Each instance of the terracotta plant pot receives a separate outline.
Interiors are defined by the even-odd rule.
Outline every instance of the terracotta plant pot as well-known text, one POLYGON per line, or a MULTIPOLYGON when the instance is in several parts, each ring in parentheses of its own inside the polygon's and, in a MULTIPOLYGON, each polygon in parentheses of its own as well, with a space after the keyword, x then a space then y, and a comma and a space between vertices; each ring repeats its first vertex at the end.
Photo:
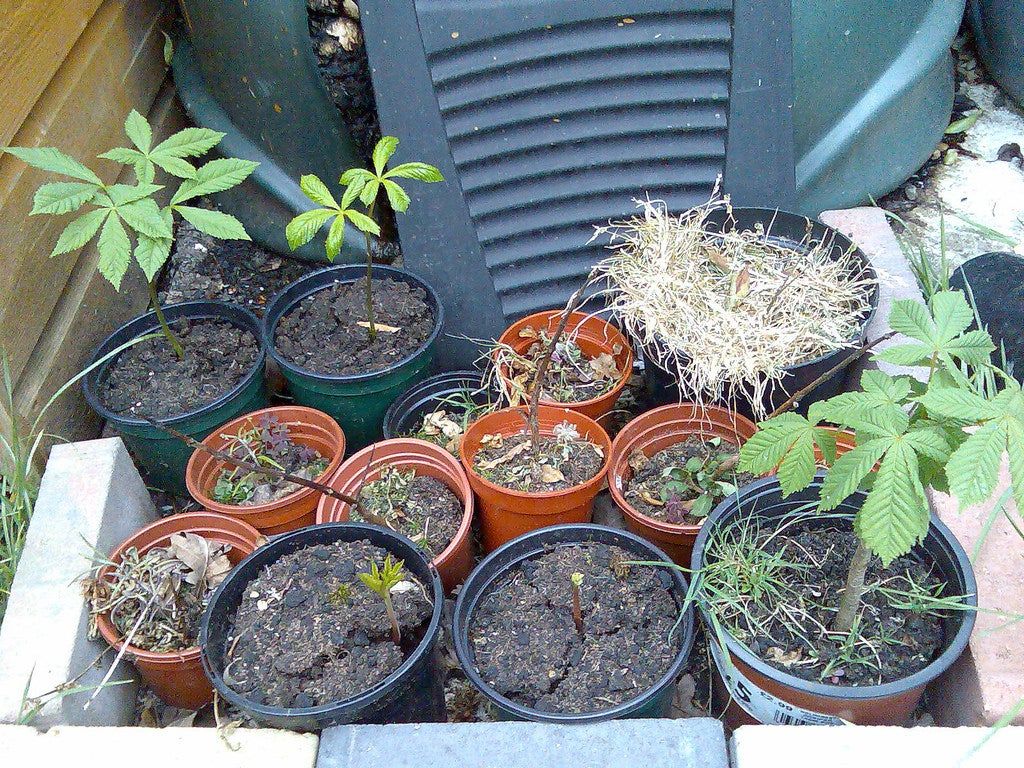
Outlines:
MULTIPOLYGON (((181 533, 193 533, 216 543, 230 544, 229 558, 234 566, 257 549, 264 539, 255 528, 239 520, 209 512, 195 512, 175 515, 157 521, 145 527, 119 545, 110 555, 111 562, 119 562, 126 550, 135 547, 141 555, 157 546, 168 546, 171 535, 181 533)), ((129 645, 124 656, 132 661, 147 685, 166 703, 184 709, 197 709, 213 700, 213 689, 203 670, 198 645, 176 652, 152 652, 129 645)), ((121 636, 106 613, 97 617, 98 630, 109 645, 119 652, 123 644, 121 636)), ((99 579, 110 578, 113 568, 108 565, 99 572, 99 579)))
MULTIPOLYGON (((883 684, 843 686, 804 679, 769 665, 723 628, 724 650, 715 642, 708 642, 715 661, 713 711, 725 711, 725 723, 730 730, 745 724, 889 725, 904 726, 917 708, 927 685, 951 666, 965 649, 976 620, 977 584, 969 558, 950 530, 933 515, 926 537, 913 551, 914 557, 933 561, 937 576, 948 585, 950 595, 963 595, 964 610, 949 610, 943 620, 944 643, 936 657, 926 667, 906 677, 883 684)), ((742 488, 738 494, 727 497, 709 515, 696 542, 690 565, 695 573, 705 569, 710 536, 739 518, 753 515, 783 525, 805 505, 818 503, 824 473, 819 472, 812 485, 783 499, 776 477, 763 478, 742 488)), ((853 518, 867 496, 859 490, 840 504, 835 513, 853 518)), ((696 601, 707 628, 713 627, 707 604, 696 601)), ((716 633, 709 629, 709 638, 716 633)))
MULTIPOLYGON (((450 591, 463 582, 473 566, 473 558, 471 530, 474 507, 473 492, 462 466, 443 448, 423 440, 411 438, 395 438, 371 445, 361 450, 348 459, 328 481, 329 486, 347 495, 356 496, 362 485, 378 479, 384 467, 393 466, 415 470, 417 475, 433 477, 445 483, 459 499, 463 506, 463 517, 456 535, 449 544, 432 562, 440 575, 446 591, 450 591)), ((349 522, 350 505, 332 497, 322 496, 316 511, 316 523, 349 522)))
MULTIPOLYGON (((189 460, 186 470, 186 484, 191 496, 205 508, 246 522, 265 534, 275 534, 289 531, 314 523, 316 508, 321 495, 318 491, 304 487, 274 501, 250 506, 231 505, 216 501, 210 495, 223 469, 230 469, 231 465, 197 448, 189 460)), ((270 415, 287 426, 293 441, 317 451, 330 462, 321 478, 330 477, 342 463, 346 442, 344 433, 336 421, 323 412, 303 406, 278 406, 253 412, 228 422, 204 439, 203 443, 212 449, 225 451, 230 440, 222 435, 234 435, 241 429, 257 423, 261 416, 270 415)))
POLYGON ((734 445, 741 445, 757 431, 756 425, 746 418, 720 407, 712 406, 701 407, 690 402, 656 408, 632 420, 620 431, 612 445, 609 475, 609 488, 613 499, 624 514, 628 528, 660 547, 678 564, 688 567, 694 543, 702 525, 675 524, 647 516, 633 508, 625 498, 625 492, 632 477, 628 459, 634 451, 639 450, 649 457, 692 436, 704 438, 718 437, 734 445))
POLYGON ((460 458, 479 501, 483 548, 487 552, 516 537, 539 528, 565 523, 582 523, 591 521, 593 501, 602 486, 610 462, 611 441, 602 427, 593 419, 569 408, 541 405, 539 409, 539 425, 542 436, 552 436, 555 426, 566 421, 575 426, 580 435, 601 448, 605 458, 600 470, 594 477, 579 485, 559 491, 529 493, 506 488, 482 478, 473 467, 474 458, 481 446, 481 439, 488 434, 514 435, 522 433, 525 428, 525 408, 500 410, 486 415, 469 426, 460 446, 460 458))
MULTIPOLYGON (((612 354, 619 370, 623 372, 622 377, 610 391, 598 397, 575 403, 562 403, 544 398, 540 399, 542 404, 567 408, 595 419, 602 417, 614 407, 631 375, 633 362, 633 353, 628 340, 616 327, 601 318, 581 312, 573 312, 567 323, 563 338, 575 334, 574 339, 586 357, 592 358, 604 353, 612 354), (617 346, 620 352, 613 351, 617 346)), ((510 347, 518 354, 523 354, 537 339, 520 337, 521 330, 528 328, 545 331, 550 335, 556 330, 562 315, 562 310, 552 310, 532 314, 512 324, 497 341, 510 347)), ((507 372, 503 370, 498 373, 508 382, 507 372)))

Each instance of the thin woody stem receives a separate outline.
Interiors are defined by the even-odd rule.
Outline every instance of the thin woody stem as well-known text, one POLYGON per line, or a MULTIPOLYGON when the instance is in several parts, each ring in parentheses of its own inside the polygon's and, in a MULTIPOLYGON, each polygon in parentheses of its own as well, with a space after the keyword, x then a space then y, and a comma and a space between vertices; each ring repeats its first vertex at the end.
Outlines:
POLYGON ((148 280, 147 285, 151 305, 161 329, 171 346, 179 360, 183 359, 184 355, 184 351, 183 346, 168 324, 161 307, 154 282, 148 280))
MULTIPOLYGON (((366 286, 365 299, 369 338, 371 342, 375 340, 377 335, 377 330, 374 318, 372 284, 373 261, 372 250, 372 234, 369 232, 365 232, 366 248, 366 286)), ((367 214, 370 219, 375 221, 374 216, 374 212, 376 201, 375 199, 367 208, 367 214)))
POLYGON ((838 611, 833 627, 834 631, 848 634, 851 630, 865 590, 866 571, 870 562, 871 554, 870 550, 862 541, 858 540, 858 544, 850 565, 845 586, 841 595, 838 611))

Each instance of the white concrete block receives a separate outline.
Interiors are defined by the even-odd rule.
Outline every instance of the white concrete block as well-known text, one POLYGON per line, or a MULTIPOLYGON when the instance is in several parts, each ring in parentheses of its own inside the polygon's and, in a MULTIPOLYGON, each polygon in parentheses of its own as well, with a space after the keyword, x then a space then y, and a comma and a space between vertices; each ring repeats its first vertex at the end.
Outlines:
POLYGON ((950 728, 928 727, 911 728, 855 726, 743 726, 735 731, 731 741, 732 768, 854 768, 912 768, 920 765, 929 768, 1005 768, 1021 765, 1024 753, 1024 728, 1009 727, 996 731, 984 728, 950 728))
MULTIPOLYGON (((97 686, 115 656, 102 642, 86 641, 88 611, 77 582, 90 569, 90 544, 105 555, 131 534, 158 516, 151 497, 119 437, 59 445, 52 449, 0 632, 0 722, 17 722, 22 711, 25 688, 30 678, 29 697, 40 696, 75 678, 79 686, 97 686)), ((33 722, 42 727, 57 725, 123 725, 133 721, 135 702, 134 672, 128 662, 122 661, 111 680, 130 680, 128 684, 105 687, 86 711, 83 707, 91 692, 51 699, 33 722)))
POLYGON ((75 766, 79 768, 104 768, 124 764, 144 765, 148 768, 310 768, 315 765, 319 741, 318 736, 271 729, 239 729, 222 737, 215 728, 55 727, 44 733, 22 726, 0 726, 0 752, 3 756, 3 764, 12 768, 36 768, 40 766, 75 766))

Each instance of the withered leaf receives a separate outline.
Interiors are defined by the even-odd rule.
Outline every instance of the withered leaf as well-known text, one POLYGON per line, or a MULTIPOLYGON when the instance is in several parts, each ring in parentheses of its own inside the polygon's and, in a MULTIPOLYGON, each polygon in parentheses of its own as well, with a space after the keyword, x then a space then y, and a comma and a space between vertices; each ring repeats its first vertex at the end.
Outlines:
POLYGON ((644 501, 653 506, 659 507, 664 506, 664 502, 652 495, 645 489, 641 489, 639 494, 644 501))
POLYGON ((724 272, 729 272, 731 269, 731 264, 728 258, 720 251, 716 249, 712 249, 708 254, 709 260, 719 269, 724 272))
POLYGON ((525 441, 513 447, 503 455, 493 460, 481 462, 478 466, 479 469, 487 471, 494 468, 509 461, 530 448, 530 441, 525 441))
POLYGON ((520 338, 531 339, 536 339, 540 338, 540 334, 536 329, 530 326, 528 326, 521 329, 518 334, 520 338))
POLYGON ((561 471, 549 464, 543 464, 541 468, 540 478, 542 482, 550 484, 563 481, 565 480, 565 476, 561 471))
POLYGON ((649 459, 640 449, 635 449, 628 457, 627 462, 634 473, 638 473, 649 463, 649 459))
POLYGON ((621 374, 617 367, 615 360, 610 353, 604 352, 590 360, 590 367, 598 378, 603 378, 615 381, 619 379, 621 374))
POLYGON ((490 433, 482 436, 481 441, 481 447, 485 448, 496 447, 501 447, 503 444, 503 436, 498 433, 490 433))
MULTIPOLYGON (((397 327, 380 323, 374 323, 374 327, 377 331, 385 333, 396 333, 403 329, 397 327)), ((357 321, 356 325, 363 328, 370 329, 370 323, 366 321, 357 321)))
POLYGON ((736 304, 744 298, 750 293, 750 272, 749 265, 744 265, 742 269, 733 276, 733 280, 731 293, 732 303, 736 304))
POLYGON ((195 586, 215 587, 226 577, 232 567, 227 555, 228 545, 212 543, 208 540, 194 533, 188 532, 170 536, 169 551, 171 555, 185 565, 188 571, 184 576, 185 582, 195 586))

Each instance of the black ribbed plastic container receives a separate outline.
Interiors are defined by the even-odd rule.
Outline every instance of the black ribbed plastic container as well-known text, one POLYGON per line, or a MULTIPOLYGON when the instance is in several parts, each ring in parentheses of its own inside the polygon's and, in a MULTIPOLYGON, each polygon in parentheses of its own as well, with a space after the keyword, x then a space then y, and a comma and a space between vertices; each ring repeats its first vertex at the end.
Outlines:
MULTIPOLYGON (((806 240, 832 243, 830 254, 837 258, 851 249, 861 263, 864 276, 877 280, 877 275, 866 255, 847 238, 836 230, 821 223, 796 214, 764 208, 731 208, 732 220, 727 220, 726 210, 716 210, 708 218, 709 231, 750 230, 760 225, 770 234, 768 241, 795 250, 808 250, 806 240)), ((803 397, 797 410, 804 413, 810 403, 831 397, 842 391, 855 355, 854 349, 849 348, 834 351, 810 360, 784 368, 785 376, 778 386, 769 387, 762 401, 766 413, 770 413, 788 398, 846 359, 847 365, 803 397)), ((681 393, 674 375, 654 362, 656 354, 647 348, 644 352, 644 398, 653 406, 692 400, 692 393, 681 393)), ((857 333, 849 342, 859 347, 865 339, 865 329, 878 307, 878 285, 871 289, 869 297, 870 311, 863 319, 857 333)), ((757 420, 749 398, 737 390, 735 400, 727 398, 721 405, 732 408, 746 417, 757 420)))
POLYGON ((675 682, 687 662, 694 640, 694 623, 693 608, 685 603, 689 584, 680 570, 667 566, 662 572, 671 579, 673 594, 685 613, 676 630, 683 637, 678 655, 670 668, 657 683, 636 697, 618 705, 590 713, 570 714, 543 712, 517 703, 499 693, 486 683, 477 671, 468 635, 471 617, 478 603, 491 586, 522 563, 560 546, 569 546, 586 542, 597 542, 617 546, 634 553, 636 560, 672 562, 664 552, 640 537, 627 531, 591 524, 564 524, 540 529, 516 538, 495 550, 476 567, 462 587, 455 606, 453 624, 453 637, 457 656, 469 680, 495 705, 500 719, 569 724, 583 724, 623 718, 648 718, 667 717, 671 708, 675 682))
POLYGON ((476 404, 481 406, 497 402, 498 394, 485 388, 482 374, 476 371, 464 370, 441 373, 431 376, 415 384, 405 391, 389 406, 383 421, 383 433, 385 439, 406 436, 415 432, 422 426, 424 416, 446 406, 441 401, 466 392, 476 404))
POLYGON ((378 526, 352 523, 332 523, 310 526, 279 536, 241 562, 215 592, 202 618, 199 639, 204 670, 221 697, 256 720, 269 726, 302 731, 320 730, 333 725, 355 723, 381 724, 419 722, 444 722, 446 718, 442 675, 435 651, 441 628, 444 592, 439 576, 418 547, 406 537, 378 526), (235 613, 247 588, 263 569, 285 555, 313 545, 367 540, 403 561, 405 566, 431 594, 433 612, 427 629, 419 644, 398 669, 378 684, 343 701, 309 708, 284 708, 261 705, 246 699, 225 684, 222 676, 227 642, 235 613))

